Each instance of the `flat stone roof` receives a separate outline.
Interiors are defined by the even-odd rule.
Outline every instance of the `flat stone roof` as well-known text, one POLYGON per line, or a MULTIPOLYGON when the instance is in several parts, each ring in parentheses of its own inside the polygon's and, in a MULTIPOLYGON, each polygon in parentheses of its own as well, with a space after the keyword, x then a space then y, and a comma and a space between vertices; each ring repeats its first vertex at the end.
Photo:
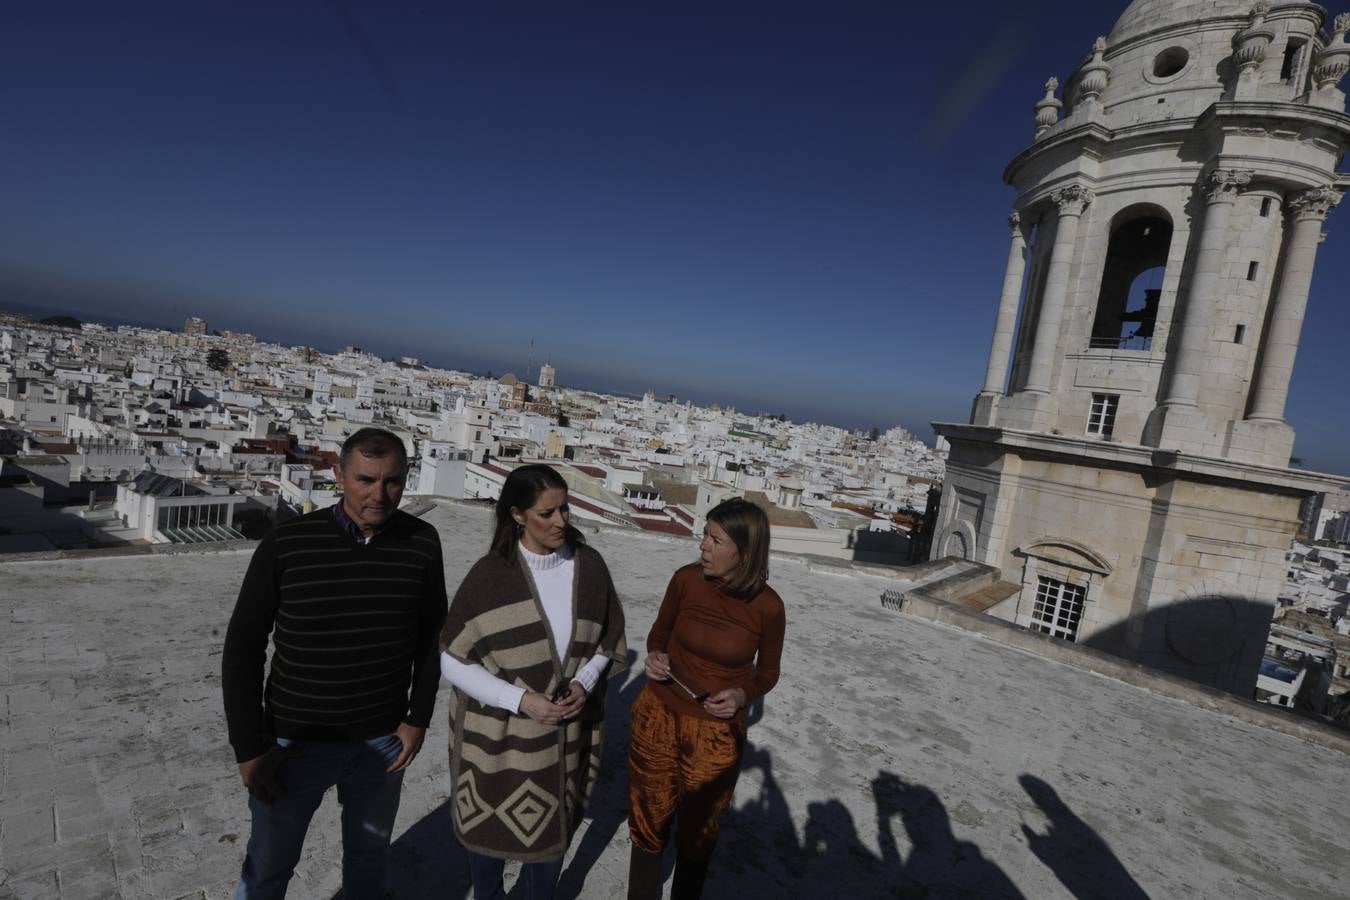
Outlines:
MULTIPOLYGON (((774 557, 771 580, 788 607, 782 682, 754 712, 743 772, 712 868, 708 895, 753 898, 914 895, 1028 898, 1190 896, 1314 898, 1343 895, 1350 772, 1346 754, 961 630, 883 609, 878 595, 896 583, 879 574, 774 557)), ((230 895, 248 832, 245 800, 226 740, 219 693, 219 645, 250 551, 225 551, 0 561, 0 898, 224 898, 230 895)), ((398 898, 466 897, 466 858, 453 842, 448 803, 446 697, 443 691, 425 749, 407 774, 393 852, 393 885, 398 898)), ((604 766, 587 823, 573 844, 561 897, 610 898, 623 895, 629 849, 624 815, 626 708, 642 683, 631 671, 612 691, 604 766)), ((693 541, 608 529, 587 534, 608 561, 629 617, 631 646, 641 650, 670 574, 697 552, 693 541)), ((340 886, 339 826, 332 795, 316 815, 291 896, 331 898, 340 886)), ((442 533, 449 583, 455 584, 488 543, 489 509, 443 502, 425 515, 442 533)))
POLYGON ((63 456, 39 453, 35 454, 17 455, 12 458, 15 465, 51 466, 55 466, 67 464, 68 460, 63 456))

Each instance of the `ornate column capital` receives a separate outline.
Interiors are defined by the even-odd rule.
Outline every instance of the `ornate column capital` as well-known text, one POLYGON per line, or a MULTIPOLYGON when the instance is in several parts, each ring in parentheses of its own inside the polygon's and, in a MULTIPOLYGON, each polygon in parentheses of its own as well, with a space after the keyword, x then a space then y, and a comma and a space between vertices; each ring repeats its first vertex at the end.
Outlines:
POLYGON ((1014 210, 1010 215, 1008 219, 1008 224, 1011 230, 1013 238, 1023 236, 1022 225, 1022 217, 1019 211, 1014 210))
POLYGON ((1061 216, 1081 216, 1088 205, 1092 203, 1095 194, 1082 184, 1072 184, 1051 193, 1050 198, 1056 205, 1061 216))
POLYGON ((1208 177, 1205 189, 1208 202, 1213 203, 1218 203, 1222 202, 1231 203, 1235 201, 1242 188, 1250 184, 1255 176, 1251 170, 1229 169, 1216 169, 1208 177))
POLYGON ((1295 220, 1312 219, 1325 220, 1330 213, 1341 201, 1343 194, 1329 186, 1322 186, 1296 194, 1286 202, 1291 217, 1295 220))

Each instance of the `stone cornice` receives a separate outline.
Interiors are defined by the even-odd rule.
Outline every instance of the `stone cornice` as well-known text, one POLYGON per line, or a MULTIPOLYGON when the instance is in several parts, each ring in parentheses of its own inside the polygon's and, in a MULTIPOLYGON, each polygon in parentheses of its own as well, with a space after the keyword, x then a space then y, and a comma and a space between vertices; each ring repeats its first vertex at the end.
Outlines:
POLYGON ((1220 458, 1184 454, 1177 451, 1076 437, 995 427, 943 422, 933 422, 934 431, 950 441, 994 445, 1017 451, 1022 450, 1108 468, 1143 469, 1176 473, 1176 477, 1275 490, 1282 493, 1299 495, 1335 491, 1350 482, 1350 478, 1328 474, 1257 465, 1220 458))
POLYGON ((1097 147, 1103 146, 1112 140, 1113 132, 1096 122, 1091 122, 1047 135, 1017 155, 1004 170, 1004 182, 1012 186, 1014 172, 1032 158, 1061 148, 1068 144, 1080 143, 1097 147))
POLYGON ((1283 101, 1239 100, 1235 101, 1218 101, 1202 113, 1194 124, 1196 128, 1216 126, 1223 129, 1256 126, 1268 131, 1274 131, 1279 129, 1270 127, 1268 123, 1277 122, 1283 125, 1292 125, 1320 127, 1342 136, 1343 140, 1350 141, 1350 114, 1300 103, 1283 101))
MULTIPOLYGON (((1064 120, 1059 127, 1021 152, 1005 167, 1004 182, 1014 186, 1017 173, 1034 159, 1042 155, 1076 147, 1079 153, 1095 159, 1101 158, 1108 147, 1136 139, 1151 137, 1161 144, 1169 143, 1169 136, 1179 145, 1197 131, 1209 130, 1224 134, 1258 129, 1266 133, 1290 132, 1293 140, 1311 132, 1319 132, 1334 142, 1350 149, 1350 114, 1284 101, 1220 101, 1210 106, 1198 118, 1142 123, 1111 130, 1095 120, 1064 128, 1073 118, 1064 120)), ((1307 171, 1306 188, 1324 184, 1337 174, 1303 166, 1307 171)), ((1250 159, 1244 167, 1256 169, 1260 178, 1265 160, 1250 159)), ((1288 159, 1272 160, 1286 176, 1292 166, 1288 159)), ((1224 165, 1236 164, 1236 158, 1224 165)))
POLYGON ((1093 549, 1078 541, 1069 538, 1046 535, 1023 545, 1015 550, 1015 554, 1069 564, 1106 577, 1115 570, 1110 562, 1093 549), (1079 558, 1069 563, 1057 556, 1046 551, 1051 548, 1060 548, 1068 550, 1079 558))

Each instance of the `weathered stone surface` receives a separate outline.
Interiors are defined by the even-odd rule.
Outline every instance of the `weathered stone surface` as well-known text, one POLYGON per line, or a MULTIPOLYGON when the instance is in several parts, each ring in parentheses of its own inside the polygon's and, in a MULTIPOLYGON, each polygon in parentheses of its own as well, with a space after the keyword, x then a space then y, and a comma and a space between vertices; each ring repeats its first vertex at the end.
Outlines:
MULTIPOLYGON (((891 896, 921 890, 1052 898, 1119 894, 1136 884, 1150 896, 1323 897, 1339 894, 1343 853, 1330 838, 1350 826, 1342 800, 1350 786, 1344 755, 970 634, 883 610, 878 595, 893 582, 849 569, 774 558, 771 579, 787 603, 789 622, 782 681, 755 713, 742 777, 711 873, 719 897, 891 896), (1290 808, 1298 817, 1270 822, 1290 808)), ((0 564, 0 583, 16 586, 0 599, 0 656, 43 645, 42 634, 65 632, 72 646, 98 650, 70 655, 44 679, 24 681, 58 706, 31 704, 13 716, 0 758, 6 780, 0 798, 0 897, 228 898, 248 834, 246 806, 225 736, 218 692, 219 643, 249 554, 230 552, 0 564), (74 679, 74 692, 46 682, 74 679), (76 727, 50 725, 47 712, 76 727), (29 790, 18 775, 44 785, 29 790)), ((399 898, 468 896, 467 861, 453 839, 446 802, 447 728, 443 697, 422 754, 408 773, 392 853, 392 884, 399 898)), ((642 683, 632 671, 611 686, 608 743, 590 818, 574 842, 561 895, 606 899, 623 894, 628 852, 625 812, 627 706, 642 683)), ((609 531, 588 535, 612 568, 630 623, 630 645, 640 651, 671 572, 694 555, 693 543, 609 531)), ((331 795, 316 815, 291 895, 329 899, 340 889, 339 809, 331 795)), ((442 532, 449 583, 456 583, 486 544, 489 516, 481 507, 446 504, 427 516, 442 532)))

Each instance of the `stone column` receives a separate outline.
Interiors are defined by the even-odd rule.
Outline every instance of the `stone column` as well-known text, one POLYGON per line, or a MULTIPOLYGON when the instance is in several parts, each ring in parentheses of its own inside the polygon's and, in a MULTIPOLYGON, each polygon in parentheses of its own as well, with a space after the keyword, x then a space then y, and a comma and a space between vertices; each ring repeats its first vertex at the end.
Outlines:
POLYGON ((1015 211, 1008 221, 1012 232, 1010 249, 983 390, 982 394, 997 395, 1003 392, 1015 329, 1017 312, 1021 297, 1026 261, 1026 237, 1021 225, 1021 216, 1015 211))
POLYGON ((1212 314, 1217 301, 1228 236, 1230 215, 1240 189, 1251 182, 1253 175, 1248 171, 1220 169, 1211 174, 1203 223, 1194 271, 1188 296, 1176 358, 1167 395, 1163 402, 1166 407, 1196 407, 1198 398, 1201 376, 1205 369, 1212 336, 1212 314))
POLYGON ((1273 308, 1262 354, 1261 364, 1256 375, 1252 409, 1249 419, 1283 422, 1285 406, 1305 313, 1318 247, 1322 238, 1322 226, 1331 210, 1341 199, 1340 193, 1326 186, 1301 193, 1289 200, 1290 228, 1281 276, 1272 300, 1273 308))
POLYGON ((1094 197, 1090 190, 1081 185, 1071 185, 1051 193, 1051 198, 1058 208, 1058 220, 1054 242, 1052 247, 1040 313, 1036 326, 1031 364, 1025 389, 1031 393, 1049 393, 1054 361, 1059 339, 1062 316, 1067 297, 1070 269, 1082 215, 1094 197))

